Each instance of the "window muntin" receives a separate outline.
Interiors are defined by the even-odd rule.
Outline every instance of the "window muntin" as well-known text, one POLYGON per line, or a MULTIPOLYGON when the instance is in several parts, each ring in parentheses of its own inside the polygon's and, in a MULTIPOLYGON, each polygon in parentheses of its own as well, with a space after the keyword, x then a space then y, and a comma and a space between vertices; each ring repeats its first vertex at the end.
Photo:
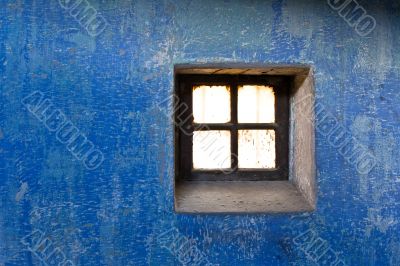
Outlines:
POLYGON ((286 77, 278 76, 196 75, 179 75, 177 81, 179 100, 189 107, 185 114, 191 117, 183 124, 177 127, 177 162, 176 166, 178 179, 194 180, 288 180, 288 122, 289 118, 288 101, 288 94, 290 82, 286 77), (223 92, 214 93, 213 100, 208 103, 201 90, 211 93, 212 87, 223 92), (206 114, 209 110, 220 110, 224 115, 206 114), (214 132, 224 132, 224 138, 215 138, 214 132), (199 116, 199 110, 206 115, 199 116), (226 140, 230 134, 230 143, 226 140), (229 120, 225 114, 230 114, 229 120), (220 117, 216 121, 215 117, 220 117), (249 141, 249 137, 254 139, 249 141))

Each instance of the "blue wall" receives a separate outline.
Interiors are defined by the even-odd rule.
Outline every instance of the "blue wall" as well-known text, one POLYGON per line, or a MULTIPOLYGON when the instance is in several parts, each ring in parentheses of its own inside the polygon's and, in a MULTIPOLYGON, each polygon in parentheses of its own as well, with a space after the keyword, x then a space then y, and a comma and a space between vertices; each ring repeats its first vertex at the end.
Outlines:
POLYGON ((25 0, 0 0, 0 265, 39 265, 40 261, 49 265, 56 260, 48 250, 56 251, 64 265, 179 265, 186 260, 193 266, 196 256, 213 265, 300 265, 333 264, 314 247, 310 247, 310 234, 332 252, 338 265, 400 265, 400 181, 399 152, 400 10, 398 1, 358 1, 377 22, 375 30, 367 36, 361 36, 325 1, 245 1, 223 0, 195 1, 187 0, 171 1, 88 0, 97 12, 98 31, 89 29, 64 7, 67 1, 25 0), (165 101, 172 93, 174 63, 199 63, 243 62, 256 63, 301 63, 313 65, 315 71, 317 102, 323 105, 352 136, 374 154, 377 165, 367 174, 360 174, 319 131, 316 136, 318 192, 318 208, 313 214, 279 215, 176 215, 173 210, 173 155, 172 126, 168 118, 171 109, 165 101), (77 155, 29 109, 34 101, 27 96, 36 91, 70 121, 89 142, 104 155, 104 160, 94 171, 77 155), (183 253, 174 237, 178 237, 196 252, 183 253), (47 239, 50 244, 39 244, 47 239))

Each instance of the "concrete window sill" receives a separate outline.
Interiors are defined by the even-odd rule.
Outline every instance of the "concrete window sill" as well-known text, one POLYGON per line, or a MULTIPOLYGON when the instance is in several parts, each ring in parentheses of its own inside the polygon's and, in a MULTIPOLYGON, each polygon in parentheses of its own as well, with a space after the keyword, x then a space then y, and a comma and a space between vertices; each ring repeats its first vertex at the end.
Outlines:
POLYGON ((269 181, 247 182, 210 182, 205 181, 201 182, 181 182, 176 185, 175 192, 175 210, 179 213, 281 213, 304 212, 312 211, 314 209, 303 196, 301 192, 297 189, 295 185, 288 181, 269 181))

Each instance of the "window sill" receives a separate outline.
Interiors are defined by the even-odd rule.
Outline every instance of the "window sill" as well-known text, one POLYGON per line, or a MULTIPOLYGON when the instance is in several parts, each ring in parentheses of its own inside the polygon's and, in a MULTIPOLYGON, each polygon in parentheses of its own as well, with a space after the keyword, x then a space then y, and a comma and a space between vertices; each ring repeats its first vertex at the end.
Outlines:
POLYGON ((176 184, 175 191, 175 211, 179 213, 280 213, 309 212, 314 210, 314 207, 304 198, 302 194, 294 184, 289 181, 266 181, 250 182, 246 181, 230 182, 223 182, 193 181, 191 182, 181 182, 176 184))

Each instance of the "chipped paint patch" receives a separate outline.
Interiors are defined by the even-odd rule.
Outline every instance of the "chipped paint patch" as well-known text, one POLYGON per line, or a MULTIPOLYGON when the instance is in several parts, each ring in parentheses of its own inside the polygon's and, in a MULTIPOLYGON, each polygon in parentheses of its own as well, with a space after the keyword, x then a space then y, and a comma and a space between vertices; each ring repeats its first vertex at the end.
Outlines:
POLYGON ((15 198, 16 201, 19 202, 23 199, 25 195, 28 191, 29 187, 27 182, 23 182, 20 187, 19 190, 16 195, 15 198))

